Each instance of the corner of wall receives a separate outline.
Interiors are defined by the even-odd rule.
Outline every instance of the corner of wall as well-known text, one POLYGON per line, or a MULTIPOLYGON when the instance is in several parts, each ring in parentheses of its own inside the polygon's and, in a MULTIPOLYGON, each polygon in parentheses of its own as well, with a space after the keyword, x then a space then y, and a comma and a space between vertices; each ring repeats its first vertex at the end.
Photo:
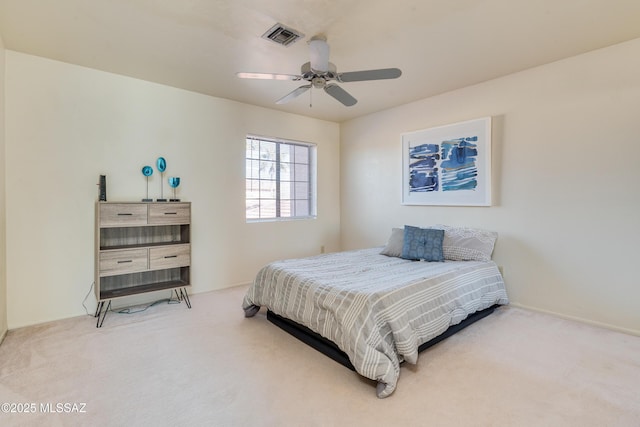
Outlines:
POLYGON ((6 200, 5 195, 5 167, 6 163, 5 146, 5 62, 5 49, 1 36, 0 38, 0 342, 1 344, 8 330, 7 310, 6 273, 6 211, 5 204, 6 200))

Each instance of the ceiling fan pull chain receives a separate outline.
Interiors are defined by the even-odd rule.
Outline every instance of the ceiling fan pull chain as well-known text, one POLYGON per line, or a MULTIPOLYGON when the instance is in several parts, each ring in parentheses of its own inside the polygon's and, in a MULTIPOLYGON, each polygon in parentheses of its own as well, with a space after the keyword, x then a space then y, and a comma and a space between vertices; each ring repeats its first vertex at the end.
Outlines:
POLYGON ((313 89, 312 89, 309 91, 310 95, 310 102, 309 107, 312 108, 312 97, 313 89))

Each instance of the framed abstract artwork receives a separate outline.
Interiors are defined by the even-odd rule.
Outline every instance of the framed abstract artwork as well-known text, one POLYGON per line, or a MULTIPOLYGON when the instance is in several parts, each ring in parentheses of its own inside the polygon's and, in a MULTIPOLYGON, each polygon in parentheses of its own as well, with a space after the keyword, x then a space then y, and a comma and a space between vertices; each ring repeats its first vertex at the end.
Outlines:
POLYGON ((468 121, 402 134, 402 204, 407 205, 483 206, 491 206, 491 117, 487 117, 468 121))

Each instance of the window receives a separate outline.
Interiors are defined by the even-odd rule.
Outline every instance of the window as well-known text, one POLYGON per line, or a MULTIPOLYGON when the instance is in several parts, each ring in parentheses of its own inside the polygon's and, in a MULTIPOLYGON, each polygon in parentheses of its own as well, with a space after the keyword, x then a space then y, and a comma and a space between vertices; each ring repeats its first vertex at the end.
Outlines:
POLYGON ((309 218, 316 217, 315 164, 315 158, 316 146, 312 144, 251 136, 246 137, 246 221, 309 218))

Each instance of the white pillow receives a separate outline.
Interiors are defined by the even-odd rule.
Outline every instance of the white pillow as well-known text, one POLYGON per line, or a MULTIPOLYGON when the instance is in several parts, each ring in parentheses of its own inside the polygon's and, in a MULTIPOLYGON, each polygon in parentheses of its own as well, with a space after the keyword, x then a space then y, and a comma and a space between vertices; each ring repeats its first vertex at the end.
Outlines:
POLYGON ((392 228, 392 232, 386 245, 380 253, 384 255, 397 257, 401 257, 402 253, 404 238, 404 228, 392 228))
POLYGON ((443 242, 443 252, 445 259, 457 261, 487 261, 491 260, 493 249, 498 236, 496 232, 471 228, 459 227, 453 227, 445 225, 436 225, 434 228, 446 230, 443 242))

